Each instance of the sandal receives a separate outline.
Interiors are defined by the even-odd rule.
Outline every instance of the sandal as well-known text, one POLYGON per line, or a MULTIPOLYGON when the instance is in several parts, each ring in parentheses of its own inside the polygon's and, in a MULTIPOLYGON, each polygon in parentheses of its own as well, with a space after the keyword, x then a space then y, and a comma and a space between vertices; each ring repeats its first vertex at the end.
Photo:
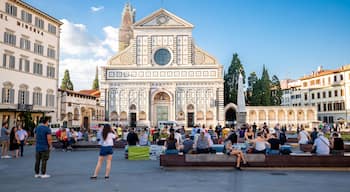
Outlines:
POLYGON ((95 180, 97 179, 97 176, 91 176, 90 179, 95 180))
POLYGON ((109 176, 107 176, 103 177, 107 180, 109 179, 109 176))

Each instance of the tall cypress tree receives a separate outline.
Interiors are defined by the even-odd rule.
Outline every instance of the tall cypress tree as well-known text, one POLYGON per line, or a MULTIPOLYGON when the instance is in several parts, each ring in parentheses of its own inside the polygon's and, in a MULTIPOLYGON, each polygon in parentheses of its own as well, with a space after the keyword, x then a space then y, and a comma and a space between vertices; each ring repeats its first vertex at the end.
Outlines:
POLYGON ((99 85, 98 74, 98 68, 96 65, 96 71, 95 80, 94 78, 92 89, 97 90, 99 89, 99 85))
POLYGON ((225 73, 224 78, 225 82, 224 83, 224 98, 225 104, 227 104, 231 102, 236 103, 237 103, 237 99, 238 83, 239 73, 242 73, 243 79, 243 83, 245 83, 245 72, 237 53, 234 53, 233 56, 230 67, 228 69, 227 73, 225 73))
POLYGON ((71 82, 69 72, 67 68, 64 73, 64 76, 62 80, 61 87, 59 88, 66 90, 73 90, 71 91, 75 90, 73 88, 73 83, 71 82))
POLYGON ((274 105, 281 105, 282 92, 279 79, 275 74, 272 78, 271 83, 271 104, 274 105))
POLYGON ((261 79, 261 92, 262 90, 261 97, 261 105, 266 106, 270 106, 271 104, 271 100, 270 85, 271 83, 268 72, 264 64, 263 69, 263 71, 261 79))

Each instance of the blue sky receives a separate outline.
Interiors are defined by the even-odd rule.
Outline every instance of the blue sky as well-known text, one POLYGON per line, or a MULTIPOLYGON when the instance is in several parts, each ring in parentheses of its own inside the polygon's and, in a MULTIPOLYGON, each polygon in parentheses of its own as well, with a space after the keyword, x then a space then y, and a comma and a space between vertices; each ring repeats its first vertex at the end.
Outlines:
MULTIPOLYGON (((281 79, 290 78, 294 79, 299 78, 316 70, 319 65, 326 69, 334 69, 350 63, 350 0, 129 0, 136 10, 136 21, 161 8, 164 8, 195 25, 193 36, 197 45, 216 57, 225 67, 229 66, 234 52, 238 53, 247 74, 254 71, 261 75, 263 63, 268 69, 270 76, 276 75, 281 79)), ((104 65, 106 60, 115 53, 116 47, 112 45, 117 41, 113 35, 117 36, 117 29, 120 23, 122 10, 126 0, 25 0, 29 4, 65 22, 66 27, 62 31, 63 40, 61 44, 62 48, 61 55, 61 66, 60 71, 69 68, 76 89, 87 89, 91 87, 96 65, 104 65), (74 34, 79 35, 78 39, 74 34)))

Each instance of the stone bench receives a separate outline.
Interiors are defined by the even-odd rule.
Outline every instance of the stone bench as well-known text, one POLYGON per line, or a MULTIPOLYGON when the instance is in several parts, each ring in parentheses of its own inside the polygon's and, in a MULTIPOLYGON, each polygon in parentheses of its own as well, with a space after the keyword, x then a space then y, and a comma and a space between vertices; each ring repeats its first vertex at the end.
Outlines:
MULTIPOLYGON (((185 157, 185 162, 230 162, 228 163, 236 162, 236 156, 230 156, 223 154, 186 154, 185 157)), ((265 160, 265 155, 263 154, 245 154, 245 156, 248 162, 264 162, 265 160)))

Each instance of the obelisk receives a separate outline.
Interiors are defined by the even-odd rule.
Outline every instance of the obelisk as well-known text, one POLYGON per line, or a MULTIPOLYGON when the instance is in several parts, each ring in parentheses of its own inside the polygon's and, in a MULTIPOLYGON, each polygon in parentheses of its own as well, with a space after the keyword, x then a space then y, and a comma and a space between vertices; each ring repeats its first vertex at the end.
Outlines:
POLYGON ((246 110, 245 99, 243 83, 243 77, 240 71, 239 75, 238 84, 237 105, 237 109, 236 113, 237 123, 237 128, 241 128, 243 124, 247 123, 246 122, 246 110))

